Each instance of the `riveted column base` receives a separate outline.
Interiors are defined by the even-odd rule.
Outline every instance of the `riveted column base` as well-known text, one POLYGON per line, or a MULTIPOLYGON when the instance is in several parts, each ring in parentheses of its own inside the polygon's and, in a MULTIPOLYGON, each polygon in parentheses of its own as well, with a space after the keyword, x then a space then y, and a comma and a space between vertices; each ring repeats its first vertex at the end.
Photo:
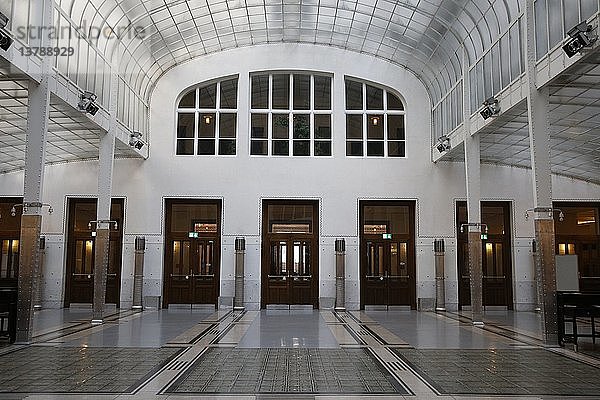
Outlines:
POLYGON ((482 304, 482 278, 482 249, 481 232, 468 232, 468 260, 470 279, 471 309, 472 307, 472 320, 474 325, 483 325, 482 304))
POLYGON ((556 292, 556 275, 555 252, 554 229, 554 223, 553 219, 535 219, 535 236, 537 247, 537 256, 535 261, 539 279, 537 284, 541 286, 541 308, 543 340, 545 345, 550 346, 558 346, 558 338, 556 292))
POLYGON ((21 220, 20 251, 20 262, 18 276, 17 326, 16 339, 16 343, 27 344, 31 342, 32 338, 33 314, 33 298, 36 288, 37 279, 39 271, 39 265, 40 255, 39 242, 42 219, 41 215, 22 215, 21 220))
POLYGON ((106 286, 109 258, 109 238, 110 230, 106 228, 100 228, 96 230, 95 247, 94 285, 93 304, 93 312, 92 323, 97 324, 102 323, 104 314, 106 294, 106 286))

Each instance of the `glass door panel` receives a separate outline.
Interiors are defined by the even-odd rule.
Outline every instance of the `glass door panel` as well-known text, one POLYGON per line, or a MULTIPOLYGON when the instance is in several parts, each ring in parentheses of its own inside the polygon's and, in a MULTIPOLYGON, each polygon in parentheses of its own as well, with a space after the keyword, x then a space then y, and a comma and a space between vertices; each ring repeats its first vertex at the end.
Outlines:
POLYGON ((93 277, 94 249, 94 240, 76 240, 75 257, 75 267, 73 277, 75 280, 84 281, 92 279, 93 277))
POLYGON ((383 278, 386 274, 386 270, 384 258, 385 257, 385 253, 383 244, 371 242, 367 242, 366 246, 367 260, 367 278, 383 278))
POLYGON ((407 248, 408 244, 405 242, 391 242, 390 245, 390 268, 389 275, 393 277, 402 278, 409 278, 408 267, 408 259, 407 248))
POLYGON ((196 275, 206 278, 214 277, 214 241, 210 240, 208 241, 200 241, 198 244, 198 258, 200 263, 196 275))
POLYGON ((310 246, 307 242, 303 241, 293 241, 293 269, 290 275, 296 276, 305 279, 311 278, 310 263, 310 246))
POLYGON ((0 265, 0 279, 17 279, 18 275, 19 257, 19 240, 15 239, 7 239, 2 241, 0 265))
POLYGON ((270 248, 271 258, 270 273, 269 278, 285 279, 287 276, 287 242, 283 241, 279 241, 271 244, 270 248))

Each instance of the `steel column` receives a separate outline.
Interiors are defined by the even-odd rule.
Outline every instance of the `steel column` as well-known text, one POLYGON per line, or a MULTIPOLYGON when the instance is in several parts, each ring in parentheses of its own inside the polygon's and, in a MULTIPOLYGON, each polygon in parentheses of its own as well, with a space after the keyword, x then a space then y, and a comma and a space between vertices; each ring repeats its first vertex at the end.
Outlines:
MULTIPOLYGON (((24 207, 21 223, 20 248, 20 261, 18 277, 17 332, 16 339, 17 343, 30 343, 32 338, 32 318, 34 307, 33 299, 39 279, 41 216, 46 139, 49 118, 51 66, 48 58, 44 57, 42 61, 42 73, 39 84, 33 81, 29 81, 28 94, 28 107, 23 200, 24 207)), ((52 26, 52 8, 50 2, 45 2, 43 7, 34 9, 41 13, 36 17, 48 26, 52 26)), ((43 34, 42 43, 47 41, 43 34)))
POLYGON ((101 137, 99 149, 98 194, 97 215, 95 247, 94 284, 93 309, 92 323, 102 324, 106 298, 106 283, 109 259, 110 231, 111 226, 110 219, 114 157, 115 137, 117 126, 116 113, 118 81, 113 69, 111 75, 111 92, 109 106, 110 119, 109 124, 109 131, 101 137))
POLYGON ((235 238, 235 284, 234 305, 234 309, 239 310, 244 310, 244 274, 245 242, 245 238, 241 237, 235 238))
POLYGON ((345 311, 345 257, 345 239, 336 239, 335 244, 336 268, 336 289, 335 306, 335 310, 341 311, 345 311))
POLYGON ((472 318, 473 324, 479 325, 483 324, 482 305, 482 246, 480 232, 481 215, 480 210, 480 139, 479 135, 471 135, 470 119, 471 115, 470 82, 468 74, 468 55, 466 49, 463 49, 463 74, 462 78, 463 84, 463 122, 465 130, 464 150, 465 154, 465 169, 467 204, 467 212, 470 225, 466 227, 468 231, 468 256, 472 318))
POLYGON ((554 223, 552 211, 548 212, 536 212, 540 209, 552 209, 552 182, 550 156, 549 92, 547 88, 538 89, 536 81, 535 27, 534 22, 534 0, 527 0, 525 13, 526 23, 526 64, 527 94, 529 133, 534 204, 534 219, 535 237, 537 249, 536 269, 540 273, 536 284, 541 285, 542 302, 541 315, 543 338, 546 345, 558 345, 556 305, 556 273, 554 239, 554 223))

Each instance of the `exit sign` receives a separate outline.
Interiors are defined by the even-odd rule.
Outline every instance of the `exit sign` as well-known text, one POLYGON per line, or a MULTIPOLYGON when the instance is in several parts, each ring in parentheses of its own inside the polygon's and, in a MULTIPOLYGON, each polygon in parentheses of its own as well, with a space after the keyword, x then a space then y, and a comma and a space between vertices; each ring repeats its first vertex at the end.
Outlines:
POLYGON ((385 234, 382 234, 383 239, 392 239, 392 234, 387 233, 383 233, 385 234))
POLYGON ((198 232, 189 232, 188 235, 189 238, 198 238, 198 232))
POLYGON ((483 240, 487 240, 488 236, 486 233, 482 233, 484 234, 481 234, 481 239, 483 240))

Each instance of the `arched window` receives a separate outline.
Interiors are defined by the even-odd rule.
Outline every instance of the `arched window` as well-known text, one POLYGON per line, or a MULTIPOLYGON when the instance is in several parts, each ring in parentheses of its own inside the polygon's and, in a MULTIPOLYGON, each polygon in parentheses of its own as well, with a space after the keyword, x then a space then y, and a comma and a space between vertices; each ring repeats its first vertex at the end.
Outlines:
POLYGON ((314 75, 303 73, 263 73, 251 75, 251 121, 250 154, 264 156, 332 156, 332 135, 331 131, 332 123, 331 112, 332 108, 331 85, 331 76, 314 75))
POLYGON ((404 105, 398 96, 385 89, 352 79, 346 78, 345 83, 346 117, 346 155, 358 157, 406 157, 404 114, 404 105))
POLYGON ((238 78, 236 77, 209 83, 203 83, 184 94, 179 102, 177 110, 177 126, 176 155, 213 155, 232 156, 236 155, 237 121, 237 102, 238 78))

